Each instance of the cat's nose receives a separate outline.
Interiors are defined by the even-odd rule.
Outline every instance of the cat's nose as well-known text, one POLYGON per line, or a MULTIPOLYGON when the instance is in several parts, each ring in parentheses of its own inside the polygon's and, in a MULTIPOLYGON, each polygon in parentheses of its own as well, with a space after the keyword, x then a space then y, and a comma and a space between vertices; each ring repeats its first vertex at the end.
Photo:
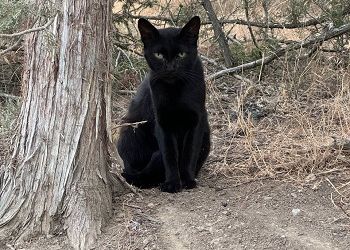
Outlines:
POLYGON ((168 70, 175 70, 176 68, 176 64, 174 63, 169 63, 167 66, 168 70))

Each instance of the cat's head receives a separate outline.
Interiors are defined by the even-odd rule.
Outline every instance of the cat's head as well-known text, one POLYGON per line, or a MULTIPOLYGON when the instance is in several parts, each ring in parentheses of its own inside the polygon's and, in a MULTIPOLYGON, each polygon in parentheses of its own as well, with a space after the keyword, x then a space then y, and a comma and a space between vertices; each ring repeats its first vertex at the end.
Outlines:
POLYGON ((197 56, 197 43, 200 26, 200 17, 195 16, 182 28, 172 28, 158 29, 145 19, 141 18, 138 22, 138 28, 140 32, 142 41, 144 45, 144 54, 148 64, 152 71, 156 73, 165 73, 170 72, 174 73, 190 69, 192 65, 196 62, 197 56))

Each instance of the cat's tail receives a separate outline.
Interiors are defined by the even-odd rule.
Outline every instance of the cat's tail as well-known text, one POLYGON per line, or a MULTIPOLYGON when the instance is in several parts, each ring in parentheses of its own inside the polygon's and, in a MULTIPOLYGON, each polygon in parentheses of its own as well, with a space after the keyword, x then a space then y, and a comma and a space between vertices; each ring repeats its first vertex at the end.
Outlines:
POLYGON ((153 153, 151 158, 149 162, 145 168, 140 171, 135 173, 134 171, 133 173, 127 172, 123 172, 122 175, 128 183, 138 187, 141 188, 151 188, 159 186, 159 184, 165 181, 165 169, 163 164, 162 157, 160 151, 157 151, 153 153))

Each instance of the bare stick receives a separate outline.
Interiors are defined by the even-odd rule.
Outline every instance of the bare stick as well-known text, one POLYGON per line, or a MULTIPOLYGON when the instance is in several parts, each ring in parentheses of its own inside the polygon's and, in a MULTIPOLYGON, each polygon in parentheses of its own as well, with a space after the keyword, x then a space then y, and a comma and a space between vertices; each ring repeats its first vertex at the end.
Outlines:
POLYGON ((266 26, 267 26, 264 31, 264 39, 266 40, 268 39, 269 25, 270 20, 269 15, 269 1, 271 0, 263 0, 262 5, 264 12, 265 17, 264 15, 264 17, 266 26))
MULTIPOLYGON (((127 189, 133 193, 137 195, 141 198, 142 198, 142 196, 137 190, 137 189, 128 183, 126 181, 121 175, 121 174, 115 171, 110 171, 109 179, 112 183, 112 184, 116 186, 120 183, 127 189)), ((110 157, 110 158, 112 162, 112 167, 113 165, 114 164, 119 164, 119 163, 114 157, 110 157)))
POLYGON ((244 0, 244 3, 245 15, 248 22, 248 29, 252 39, 253 43, 255 46, 259 51, 260 56, 262 56, 261 54, 261 50, 259 46, 258 45, 256 40, 250 23, 249 14, 249 7, 248 0, 244 0))
POLYGON ((0 56, 4 55, 5 54, 10 51, 11 51, 16 48, 21 44, 22 39, 20 38, 16 43, 6 49, 5 49, 0 52, 0 56))
POLYGON ((117 93, 122 94, 136 94, 136 90, 118 90, 117 93))
MULTIPOLYGON (((218 63, 214 60, 207 57, 203 55, 200 55, 201 58, 205 61, 206 61, 211 64, 215 66, 224 70, 227 69, 226 67, 218 63)), ((236 74, 233 74, 234 77, 238 79, 247 83, 252 84, 252 81, 246 78, 236 74)))
POLYGON ((20 36, 33 32, 37 32, 45 29, 52 24, 55 18, 52 18, 43 26, 38 27, 25 30, 17 33, 9 34, 0 34, 0 37, 9 38, 17 37, 20 36))
POLYGON ((18 100, 21 98, 18 96, 16 96, 4 93, 0 93, 0 97, 2 97, 10 99, 18 100))
POLYGON ((317 35, 313 37, 297 43, 293 43, 272 53, 266 57, 257 60, 249 63, 243 64, 239 66, 223 70, 220 71, 208 76, 207 79, 210 80, 217 78, 229 73, 236 73, 248 69, 254 68, 263 64, 266 65, 271 62, 277 58, 284 55, 287 51, 294 50, 307 47, 321 42, 326 41, 350 31, 350 22, 338 28, 335 28, 324 33, 317 35))
POLYGON ((112 129, 115 129, 120 127, 131 126, 135 128, 136 128, 140 125, 145 123, 148 121, 142 121, 138 122, 130 123, 125 123, 117 125, 112 129))

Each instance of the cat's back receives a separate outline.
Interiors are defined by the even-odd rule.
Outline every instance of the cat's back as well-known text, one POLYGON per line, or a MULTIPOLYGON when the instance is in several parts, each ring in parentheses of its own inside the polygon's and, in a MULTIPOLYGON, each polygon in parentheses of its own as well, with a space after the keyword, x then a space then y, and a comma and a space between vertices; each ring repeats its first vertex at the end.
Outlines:
POLYGON ((127 115, 124 119, 128 122, 137 122, 143 120, 153 120, 154 116, 152 108, 152 102, 149 84, 150 80, 149 79, 149 75, 147 75, 143 81, 142 81, 137 90, 136 94, 132 99, 127 115))

